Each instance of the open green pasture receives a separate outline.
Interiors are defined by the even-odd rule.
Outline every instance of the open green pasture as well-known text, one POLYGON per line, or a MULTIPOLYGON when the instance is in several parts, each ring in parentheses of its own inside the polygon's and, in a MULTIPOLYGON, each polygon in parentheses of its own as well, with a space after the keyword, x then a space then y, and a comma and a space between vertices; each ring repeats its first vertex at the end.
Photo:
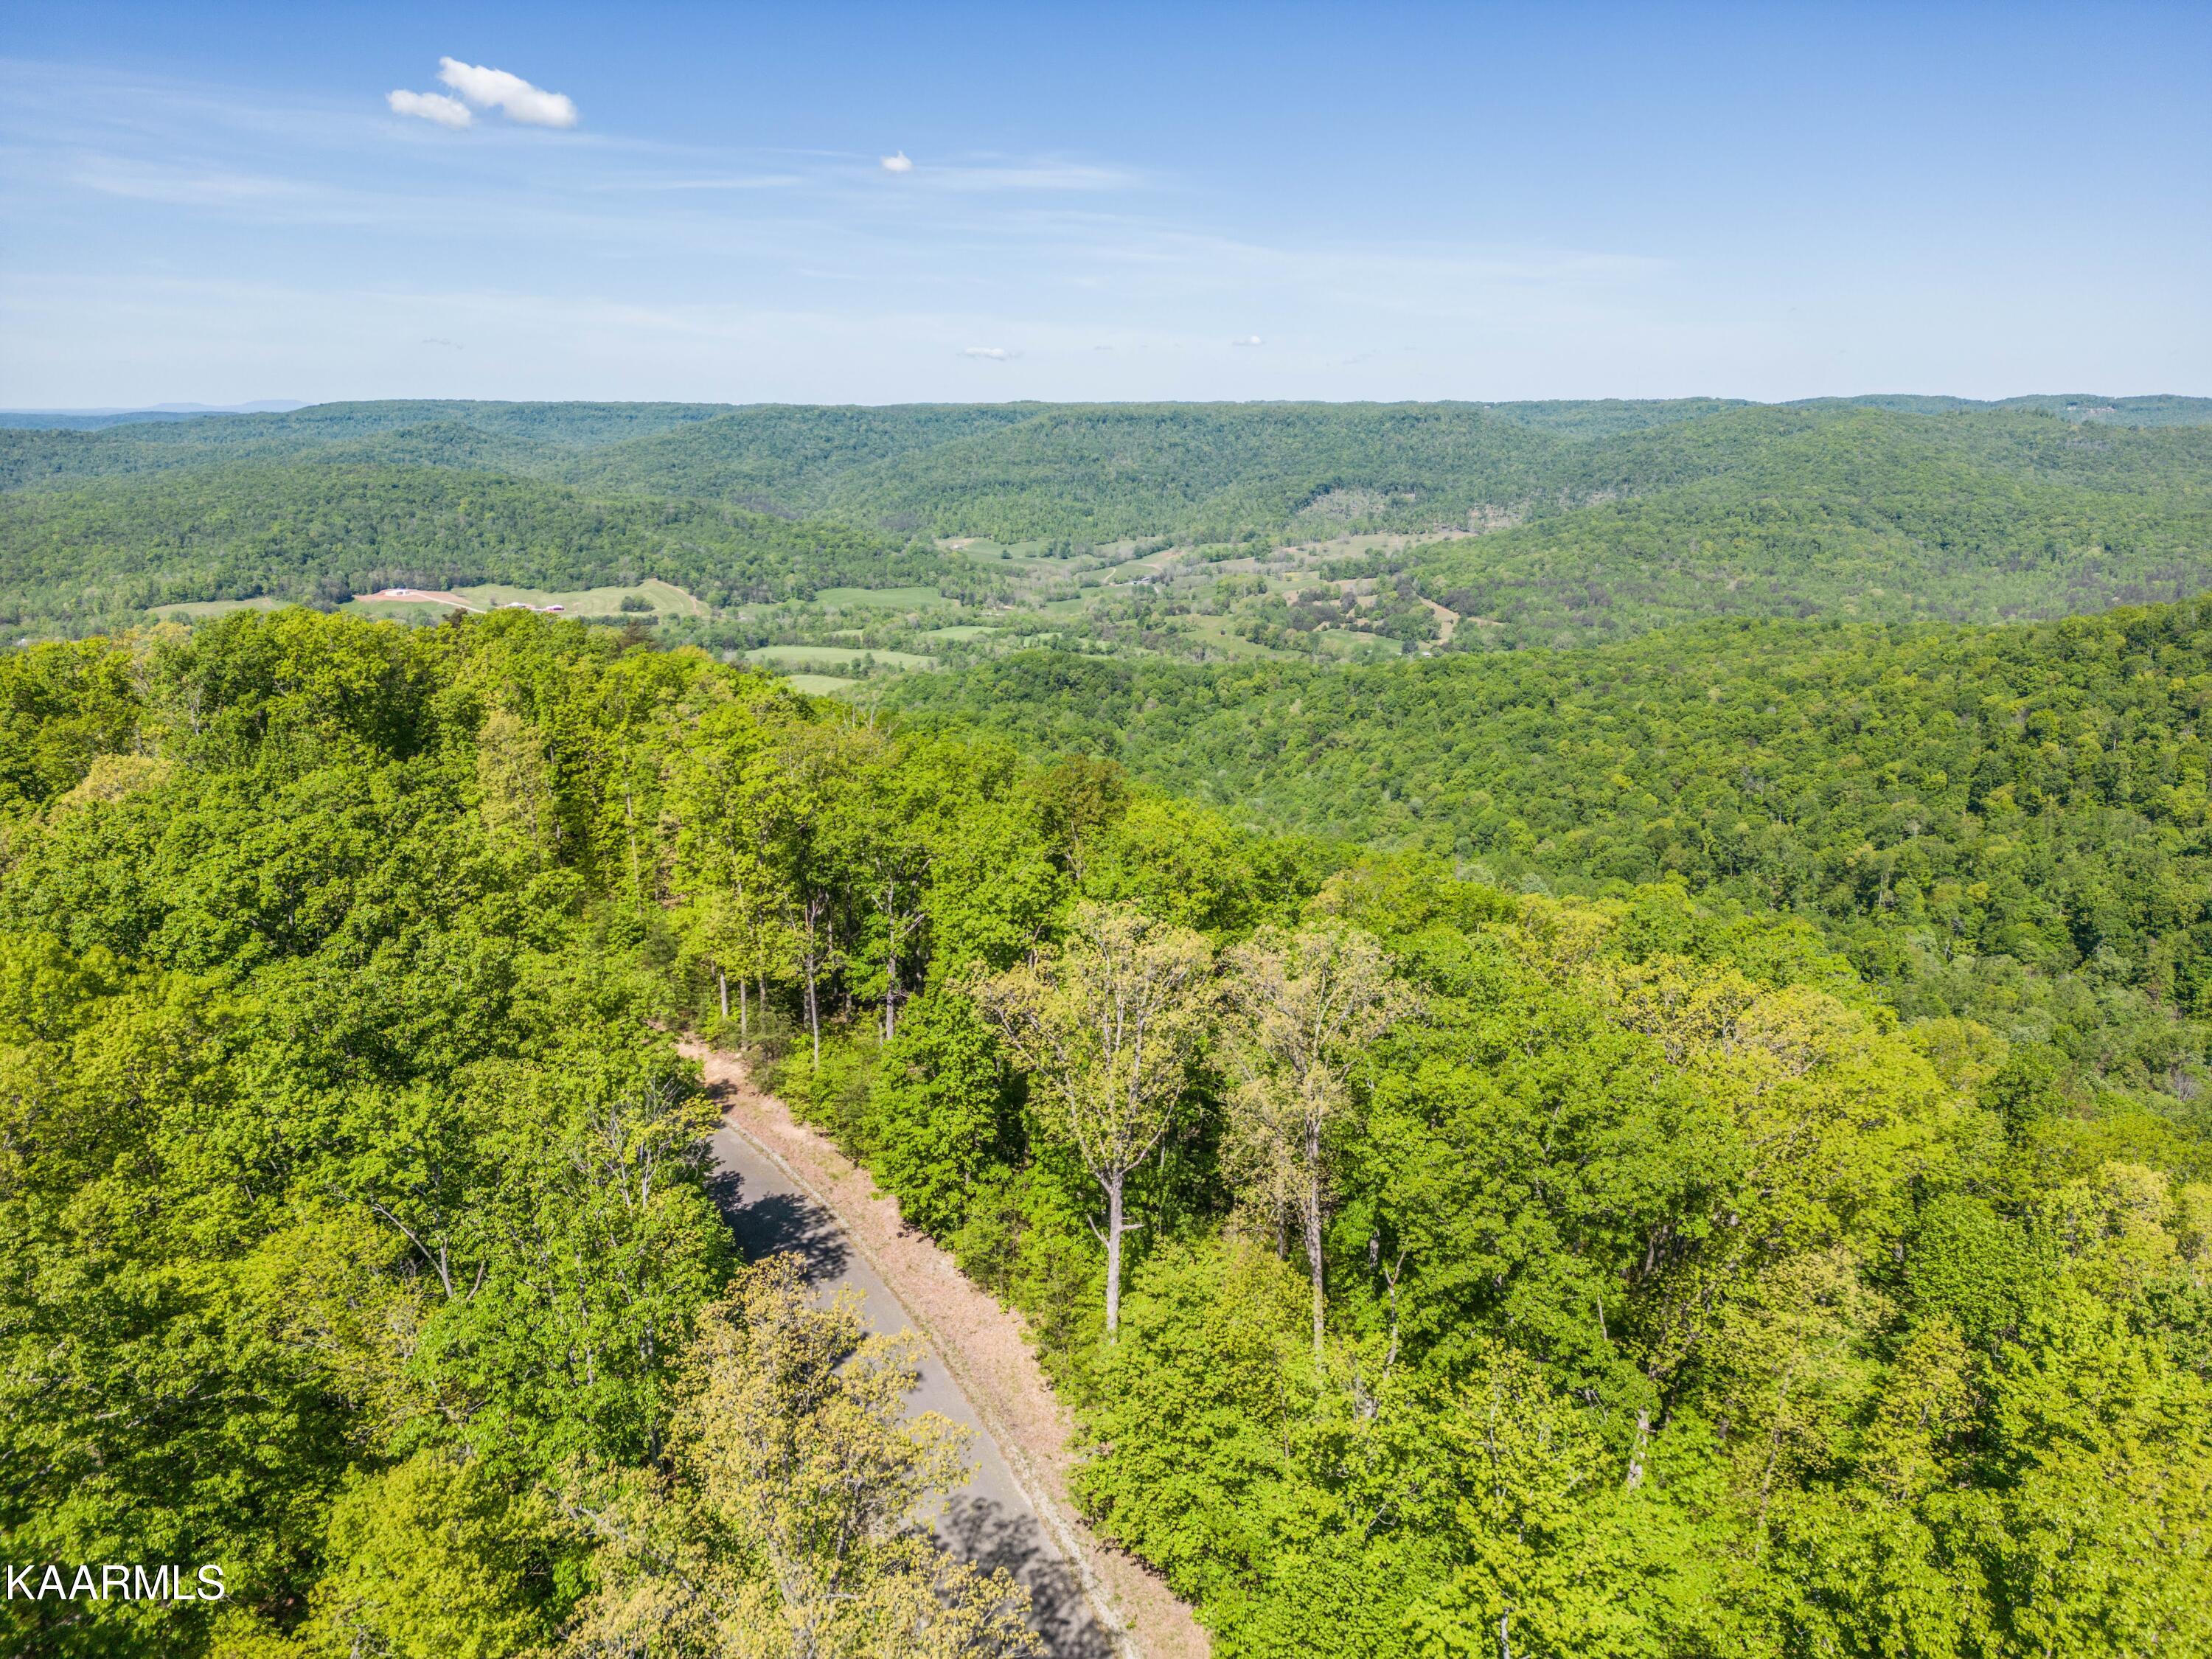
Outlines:
POLYGON ((748 661, 769 665, 847 666, 871 658, 880 665, 906 669, 926 669, 934 666, 934 659, 921 653, 887 649, 869 650, 854 647, 806 645, 773 645, 756 648, 745 653, 748 661))
POLYGON ((817 590, 813 602, 825 607, 857 607, 896 611, 925 609, 951 605, 957 602, 945 599, 936 587, 915 586, 887 588, 831 587, 817 590))

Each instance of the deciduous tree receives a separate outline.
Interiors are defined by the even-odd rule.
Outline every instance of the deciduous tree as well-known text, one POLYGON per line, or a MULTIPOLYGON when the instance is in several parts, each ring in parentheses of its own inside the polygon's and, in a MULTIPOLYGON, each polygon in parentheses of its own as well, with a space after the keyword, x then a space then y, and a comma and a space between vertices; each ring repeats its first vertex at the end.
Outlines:
POLYGON ((1184 1091, 1190 1065, 1210 1026, 1212 950, 1195 931, 1156 921, 1131 905, 1079 904, 1061 949, 975 985, 977 1003, 1036 1084, 1035 1101, 1048 1122, 1070 1142, 1107 1199, 1107 1223, 1100 1236, 1107 1252, 1106 1328, 1109 1339, 1118 1328, 1122 1277, 1122 1240, 1133 1225, 1126 1215, 1127 1181, 1161 1146, 1184 1091))

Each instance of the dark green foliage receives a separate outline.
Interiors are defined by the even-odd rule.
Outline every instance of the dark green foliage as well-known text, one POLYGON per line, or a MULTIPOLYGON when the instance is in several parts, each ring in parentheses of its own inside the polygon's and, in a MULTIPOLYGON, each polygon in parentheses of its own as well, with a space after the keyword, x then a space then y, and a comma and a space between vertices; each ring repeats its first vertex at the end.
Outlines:
POLYGON ((994 1168, 1011 1167, 1019 1152, 1018 1120, 994 1038, 965 1000, 933 991, 909 1004, 894 1039, 883 1051, 872 1109, 873 1136, 882 1148, 879 1167, 905 1218, 939 1237, 951 1238, 966 1221, 982 1182, 994 1168))
POLYGON ((2212 681, 2212 616, 2189 605, 2010 629, 1838 629, 1820 626, 1717 624, 1584 653, 1514 653, 1329 672, 1276 664, 1209 670, 1032 655, 899 688, 906 707, 1006 728, 1046 751, 1084 747, 1121 758, 1138 775, 1274 823, 1349 840, 1429 848, 1476 865, 1502 884, 1595 893, 1610 883, 1678 879, 1695 891, 1810 918, 1911 1017, 1966 1016, 2021 1046, 2005 1085, 2008 1122, 2111 1087, 2183 1109, 2203 1046, 2197 1026, 2212 973, 2202 896, 2209 873, 2202 702, 2212 681))
POLYGON ((835 525, 800 525, 735 509, 667 501, 593 500, 557 485, 443 468, 355 465, 251 465, 0 496, 0 584, 27 614, 85 626, 173 602, 271 596, 304 600, 371 592, 392 585, 435 588, 487 581, 559 588, 633 582, 653 575, 738 600, 806 595, 827 585, 890 586, 936 580, 960 562, 955 556, 903 553, 835 525))

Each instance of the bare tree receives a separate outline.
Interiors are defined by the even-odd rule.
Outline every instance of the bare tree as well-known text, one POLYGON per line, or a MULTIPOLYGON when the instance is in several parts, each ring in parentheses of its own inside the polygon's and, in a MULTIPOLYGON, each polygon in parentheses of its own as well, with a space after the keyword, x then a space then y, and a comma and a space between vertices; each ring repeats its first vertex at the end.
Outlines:
POLYGON ((1210 1024, 1212 952, 1206 940, 1189 929, 1158 922, 1129 905, 1079 905, 1063 949, 975 986, 977 1005, 1036 1084, 1036 1102, 1049 1122, 1072 1143, 1107 1198, 1107 1225, 1099 1234, 1108 1256, 1106 1323, 1109 1339, 1119 1328, 1122 1237, 1137 1226, 1125 1216, 1126 1180, 1158 1147, 1171 1125, 1193 1058, 1210 1024))
POLYGON ((1228 1163, 1240 1186, 1281 1219, 1285 1208, 1296 1207, 1312 1281, 1312 1335, 1318 1353, 1325 1334, 1325 1297, 1322 1236, 1328 1189, 1331 1127, 1351 1106, 1350 1074, 1364 1050, 1410 1009, 1410 997, 1392 978, 1389 960, 1374 938, 1359 931, 1308 929, 1291 934, 1269 927, 1228 954, 1227 999, 1237 1014, 1231 1044, 1243 1079, 1231 1098, 1228 1163))

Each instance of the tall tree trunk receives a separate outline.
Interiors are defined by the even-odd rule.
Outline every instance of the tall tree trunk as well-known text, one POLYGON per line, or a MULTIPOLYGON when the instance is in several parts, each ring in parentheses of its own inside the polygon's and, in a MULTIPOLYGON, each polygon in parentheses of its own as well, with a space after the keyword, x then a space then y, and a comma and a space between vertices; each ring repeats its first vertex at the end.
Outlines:
POLYGON ((1322 1199, 1320 1152, 1320 1123, 1317 1116, 1310 1116, 1306 1127, 1305 1146, 1307 1186, 1303 1202, 1305 1243, 1311 1281, 1313 1341, 1316 1359, 1322 1355, 1325 1317, 1325 1297, 1322 1245, 1322 1199))
POLYGON ((641 912, 644 905, 644 894, 637 851, 635 811, 632 789, 626 784, 623 793, 626 833, 633 888, 634 899, 641 912))
POLYGON ((896 881, 887 881, 884 914, 887 937, 886 979, 884 1013, 884 1041, 887 1045, 893 1037, 895 1028, 895 1011, 898 993, 897 918, 895 907, 896 881))
POLYGON ((739 980, 740 1004, 740 1030, 741 1042, 749 1038, 749 988, 744 977, 740 974, 739 980))
POLYGON ((1104 1181, 1109 1200, 1109 1218, 1105 1240, 1108 1257, 1108 1275, 1106 1297, 1106 1328, 1110 1341, 1117 1334, 1121 1270, 1121 1243, 1124 1229, 1124 1173, 1116 1171, 1104 1181))
POLYGON ((805 914, 806 934, 804 963, 805 980, 805 997, 812 1048, 813 1069, 818 1073, 820 1056, 820 1032, 817 979, 819 963, 818 923, 824 906, 822 898, 817 895, 808 901, 805 914))
POLYGON ((727 978, 725 970, 718 964, 716 971, 720 1018, 726 1023, 728 1013, 727 978))

